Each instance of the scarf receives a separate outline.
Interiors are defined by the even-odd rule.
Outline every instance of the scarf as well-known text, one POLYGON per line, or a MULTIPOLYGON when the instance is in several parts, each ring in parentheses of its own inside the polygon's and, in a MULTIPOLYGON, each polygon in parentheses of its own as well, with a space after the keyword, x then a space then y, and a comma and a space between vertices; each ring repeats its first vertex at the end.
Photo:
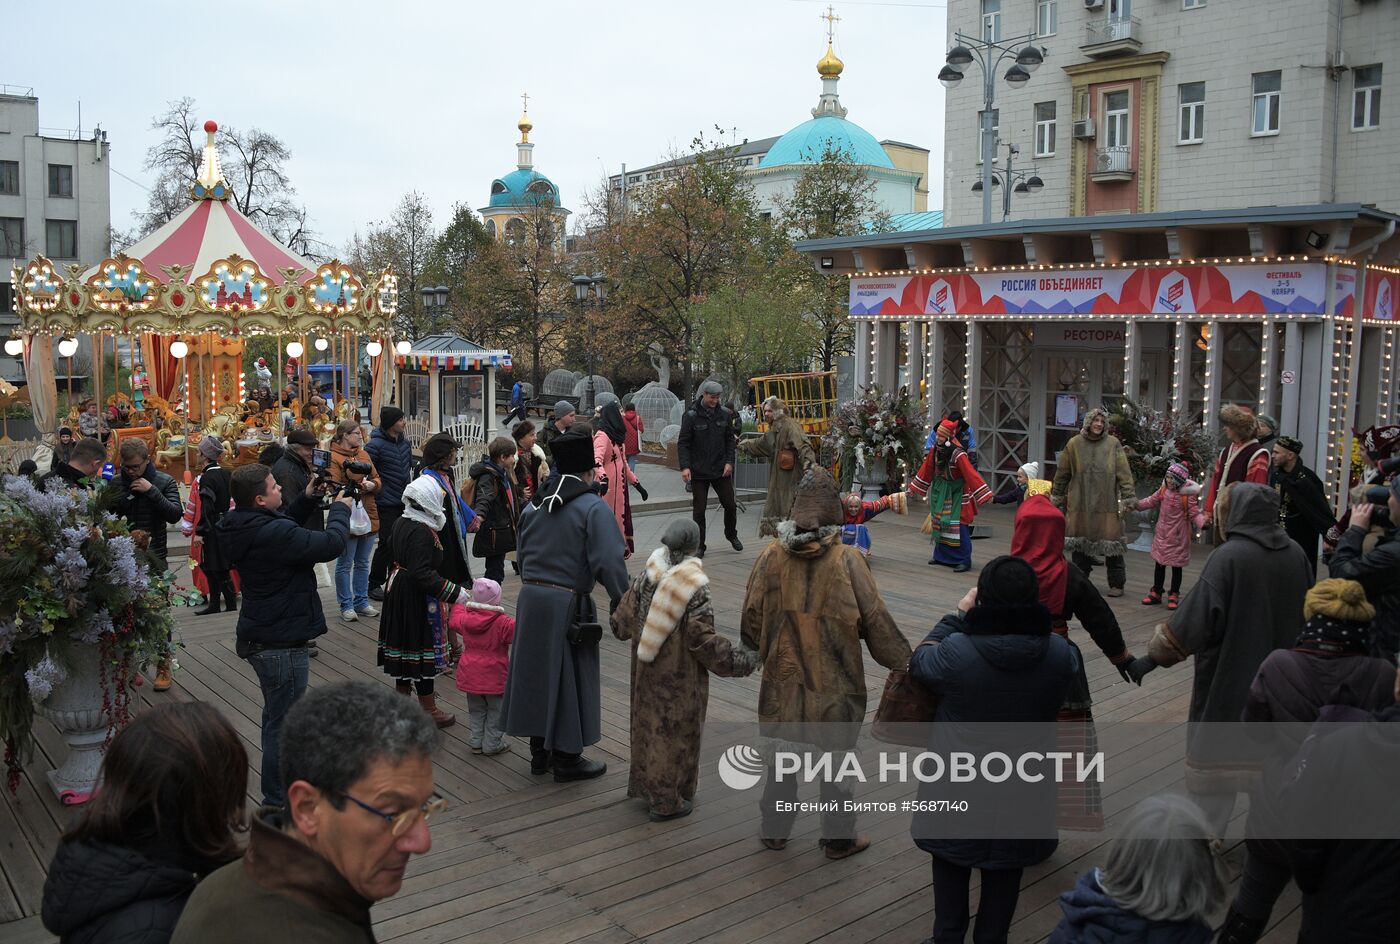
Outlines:
POLYGON ((443 506, 443 492, 434 478, 425 474, 410 482, 402 491, 404 509, 402 517, 429 527, 435 532, 439 531, 446 525, 446 516, 443 506))
POLYGON ((626 437, 626 424, 616 401, 611 401, 600 408, 596 428, 604 432, 611 441, 618 445, 623 445, 626 437))
POLYGON ((1044 494, 1029 495, 1016 513, 1010 553, 1026 561, 1036 573, 1039 587, 1039 601, 1057 621, 1064 614, 1068 579, 1068 565, 1064 558, 1065 517, 1044 494))
MULTIPOLYGON (((457 512, 454 516, 457 531, 464 550, 468 545, 467 532, 467 525, 474 519, 475 515, 454 487, 450 478, 443 472, 430 468, 423 471, 423 475, 432 478, 440 487, 444 495, 449 495, 455 500, 457 512)), ((435 530, 441 530, 441 525, 435 530)))
POLYGON ((1371 626, 1367 623, 1340 619, 1316 612, 1306 623, 1293 648, 1328 656, 1365 655, 1370 652, 1371 626))
POLYGON ((662 547, 653 552, 646 565, 645 580, 655 587, 637 649, 637 659, 645 664, 654 662, 660 649, 684 617, 690 602, 699 591, 709 584, 698 557, 685 557, 678 564, 670 565, 667 548, 662 547))

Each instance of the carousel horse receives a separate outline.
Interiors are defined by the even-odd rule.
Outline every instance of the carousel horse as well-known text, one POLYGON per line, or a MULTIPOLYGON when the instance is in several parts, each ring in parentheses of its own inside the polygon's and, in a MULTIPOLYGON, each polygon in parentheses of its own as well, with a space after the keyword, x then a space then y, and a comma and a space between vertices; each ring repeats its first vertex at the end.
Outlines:
POLYGON ((156 432, 157 446, 155 457, 157 468, 175 475, 174 470, 182 466, 187 467, 187 454, 188 438, 186 424, 183 417, 176 414, 168 417, 163 427, 156 432))

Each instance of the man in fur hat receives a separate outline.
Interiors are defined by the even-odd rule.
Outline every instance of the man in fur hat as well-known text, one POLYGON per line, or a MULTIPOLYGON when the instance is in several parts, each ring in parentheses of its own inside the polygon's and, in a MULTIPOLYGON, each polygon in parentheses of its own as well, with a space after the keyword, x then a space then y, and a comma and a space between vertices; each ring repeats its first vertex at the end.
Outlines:
POLYGON ((762 405, 763 418, 769 429, 762 437, 739 442, 737 448, 738 453, 768 459, 771 463, 766 500, 759 528, 760 536, 776 536, 778 524, 789 517, 797 485, 806 469, 817 464, 816 455, 801 426, 787 414, 787 405, 779 397, 769 397, 762 405))
POLYGON ((595 583, 602 582, 614 609, 629 586, 624 557, 626 548, 611 509, 594 489, 594 456, 592 438, 567 432, 553 441, 553 474, 520 513, 516 551, 522 583, 516 610, 517 631, 513 642, 502 716, 506 734, 530 737, 532 774, 542 775, 552 771, 556 782, 590 779, 606 773, 605 763, 582 757, 582 750, 601 738, 600 675, 597 637, 588 638, 588 625, 597 628, 598 617, 591 595, 595 583))
POLYGON ((1122 443, 1107 431, 1108 412, 1100 406, 1087 412, 1080 433, 1070 439, 1060 456, 1051 492, 1052 502, 1066 512, 1066 549, 1072 552, 1072 561, 1086 576, 1091 574, 1095 558, 1103 557, 1107 568, 1110 597, 1122 596, 1126 580, 1126 569, 1123 557, 1126 549, 1120 513, 1122 503, 1134 497, 1134 481, 1122 443))
MULTIPOLYGON (((1269 448, 1260 443, 1257 437, 1259 423, 1252 411, 1233 404, 1227 404, 1220 410, 1219 417, 1228 441, 1217 457, 1206 498, 1204 511, 1208 519, 1213 519, 1216 499, 1225 487, 1236 482, 1249 482, 1268 485, 1271 459, 1269 448)), ((1217 537, 1223 540, 1222 522, 1216 528, 1217 537)))
POLYGON ((1305 466, 1301 458, 1303 444, 1294 437, 1282 436, 1277 438, 1272 447, 1272 466, 1269 484, 1281 495, 1280 519, 1288 536, 1302 547, 1307 555, 1315 577, 1319 535, 1324 535, 1333 523, 1332 512, 1327 500, 1323 484, 1316 474, 1305 466))
MULTIPOLYGON (((817 745, 819 750, 844 751, 854 746, 867 706, 862 640, 877 663, 889 669, 906 667, 912 651, 882 600, 869 566, 857 549, 840 542, 844 514, 835 481, 827 470, 815 466, 804 474, 795 491, 789 518, 776 525, 777 537, 758 557, 749 579, 741 617, 741 638, 746 649, 757 650, 763 671, 758 710, 761 735, 782 742, 817 745)), ((829 859, 845 858, 869 848, 869 839, 855 835, 855 814, 841 811, 841 801, 852 798, 849 782, 821 782, 821 800, 838 804, 822 818, 822 843, 829 859)), ((796 813, 778 810, 778 802, 796 799, 797 779, 777 780, 771 762, 761 805, 761 839, 769 849, 784 849, 796 813)))

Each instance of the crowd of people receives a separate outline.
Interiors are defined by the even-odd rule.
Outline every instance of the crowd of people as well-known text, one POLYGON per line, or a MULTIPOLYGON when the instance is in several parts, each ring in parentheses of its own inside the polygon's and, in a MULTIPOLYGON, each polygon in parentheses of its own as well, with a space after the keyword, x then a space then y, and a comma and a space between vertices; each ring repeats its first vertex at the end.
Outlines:
MULTIPOLYGON (((995 497, 976 468, 973 432, 958 414, 940 418, 908 487, 871 501, 843 494, 780 399, 761 404, 767 431, 746 441, 717 384, 705 383, 683 415, 678 453, 693 515, 670 522, 640 568, 626 564, 637 550, 631 494, 648 497, 635 469, 641 420, 613 399, 584 418, 565 400, 539 428, 520 409, 458 482, 460 443, 440 432, 412 453, 401 409, 385 406, 367 440, 357 420, 337 424, 327 442, 299 427, 261 461, 227 469, 218 437, 205 437, 189 503, 138 440, 123 441, 112 479, 121 515, 151 536, 149 552, 164 567, 167 528, 184 518, 210 592, 205 614, 236 609, 235 651, 254 671, 262 693, 260 810, 245 817, 249 759, 228 722, 211 706, 169 703, 148 709, 112 740, 97 797, 63 838, 46 886, 44 923, 67 941, 224 941, 254 920, 272 940, 372 940, 369 906, 398 892, 410 857, 429 850, 428 817, 445 805, 434 792, 432 758, 453 716, 437 701, 436 679, 447 675, 467 700, 467 746, 487 758, 527 743, 531 774, 565 783, 604 776, 607 764, 585 753, 602 738, 600 643, 604 628, 630 648, 630 768, 626 791, 659 823, 694 811, 710 677, 761 674, 754 716, 768 742, 839 752, 854 747, 867 711, 866 656, 887 670, 904 670, 937 699, 932 750, 969 722, 1056 722, 1062 737, 1093 744, 1092 698, 1083 655, 1069 633, 1075 620, 1128 685, 1193 660, 1188 722, 1303 722, 1343 716, 1377 725, 1399 720, 1400 484, 1385 461, 1400 447, 1400 430, 1368 430, 1361 440, 1369 471, 1342 521, 1333 521, 1319 479, 1302 465, 1303 444, 1240 408, 1221 411, 1227 442, 1201 485, 1178 463, 1141 499, 1105 410, 1090 411, 1047 482, 1031 462, 995 497), (870 520, 887 509, 903 513, 911 496, 927 499, 932 563, 969 572, 977 510, 992 500, 1016 509, 1010 553, 987 562, 962 598, 913 649, 890 613, 870 564, 870 520), (758 531, 769 538, 749 572, 736 639, 719 632, 705 564, 708 496, 718 496, 726 541, 741 552, 732 472, 739 453, 769 459, 771 476, 758 531), (376 663, 394 686, 351 681, 308 689, 310 663, 327 628, 316 567, 335 561, 335 599, 344 623, 377 620, 376 663), (1154 580, 1142 602, 1169 610, 1140 657, 1131 653, 1110 603, 1126 589, 1122 514, 1155 508, 1154 580), (1181 586, 1197 529, 1213 529, 1217 540, 1194 587, 1181 586), (508 560, 519 584, 512 613, 502 596, 508 560), (74 884, 101 876, 103 894, 76 899, 74 884), (1330 577, 1315 581, 1320 538, 1330 577), (1090 579, 1098 562, 1108 569, 1105 592, 1090 579)), ((1325 791, 1323 756, 1356 775, 1351 803, 1377 798, 1376 760, 1364 724, 1315 746, 1306 770, 1290 762, 1302 741, 1244 758, 1208 738, 1188 738, 1184 794, 1152 798, 1129 812, 1105 858, 1063 895, 1055 942, 1212 940, 1241 944, 1258 940, 1290 879, 1304 891, 1301 941, 1324 941, 1343 920, 1350 940, 1383 940, 1400 918, 1395 897, 1376 890, 1400 879, 1400 842, 1390 839, 1296 842, 1278 839, 1279 783, 1294 782, 1294 798, 1325 791), (1227 886, 1217 847, 1240 792, 1251 792, 1248 856, 1237 894, 1222 918, 1227 886)), ((931 858, 935 942, 962 941, 973 922, 969 891, 973 869, 981 874, 974 940, 1007 941, 1025 870, 1055 854, 1057 828, 1101 829, 1104 803, 1094 784, 1072 791, 1049 786, 1026 791, 1018 811, 1037 827, 1021 838, 953 838, 922 813, 913 822, 914 843, 931 858)), ((828 860, 864 852, 848 782, 822 782, 821 849, 828 860)), ((757 836, 766 850, 786 850, 795 822, 796 780, 779 777, 769 749, 757 836)), ((77 438, 44 477, 62 487, 92 486, 108 457, 100 437, 77 438)), ((156 668, 156 689, 171 685, 169 662, 156 668)))

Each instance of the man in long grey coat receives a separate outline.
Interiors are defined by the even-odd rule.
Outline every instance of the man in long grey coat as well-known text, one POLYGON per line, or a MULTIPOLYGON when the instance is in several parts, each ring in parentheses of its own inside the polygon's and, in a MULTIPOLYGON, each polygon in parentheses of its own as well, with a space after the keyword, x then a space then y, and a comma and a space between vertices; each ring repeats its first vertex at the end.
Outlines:
POLYGON ((517 548, 522 584, 516 610, 516 625, 503 708, 503 722, 507 735, 530 737, 532 774, 541 775, 553 770, 555 782, 590 779, 606 773, 606 763, 582 757, 582 750, 601 738, 600 675, 597 642, 569 642, 570 626, 599 622, 591 594, 596 582, 602 583, 614 608, 628 588, 629 577, 624 561, 625 545, 610 507, 593 491, 594 457, 591 437, 567 432, 553 441, 554 473, 521 513, 517 548))

